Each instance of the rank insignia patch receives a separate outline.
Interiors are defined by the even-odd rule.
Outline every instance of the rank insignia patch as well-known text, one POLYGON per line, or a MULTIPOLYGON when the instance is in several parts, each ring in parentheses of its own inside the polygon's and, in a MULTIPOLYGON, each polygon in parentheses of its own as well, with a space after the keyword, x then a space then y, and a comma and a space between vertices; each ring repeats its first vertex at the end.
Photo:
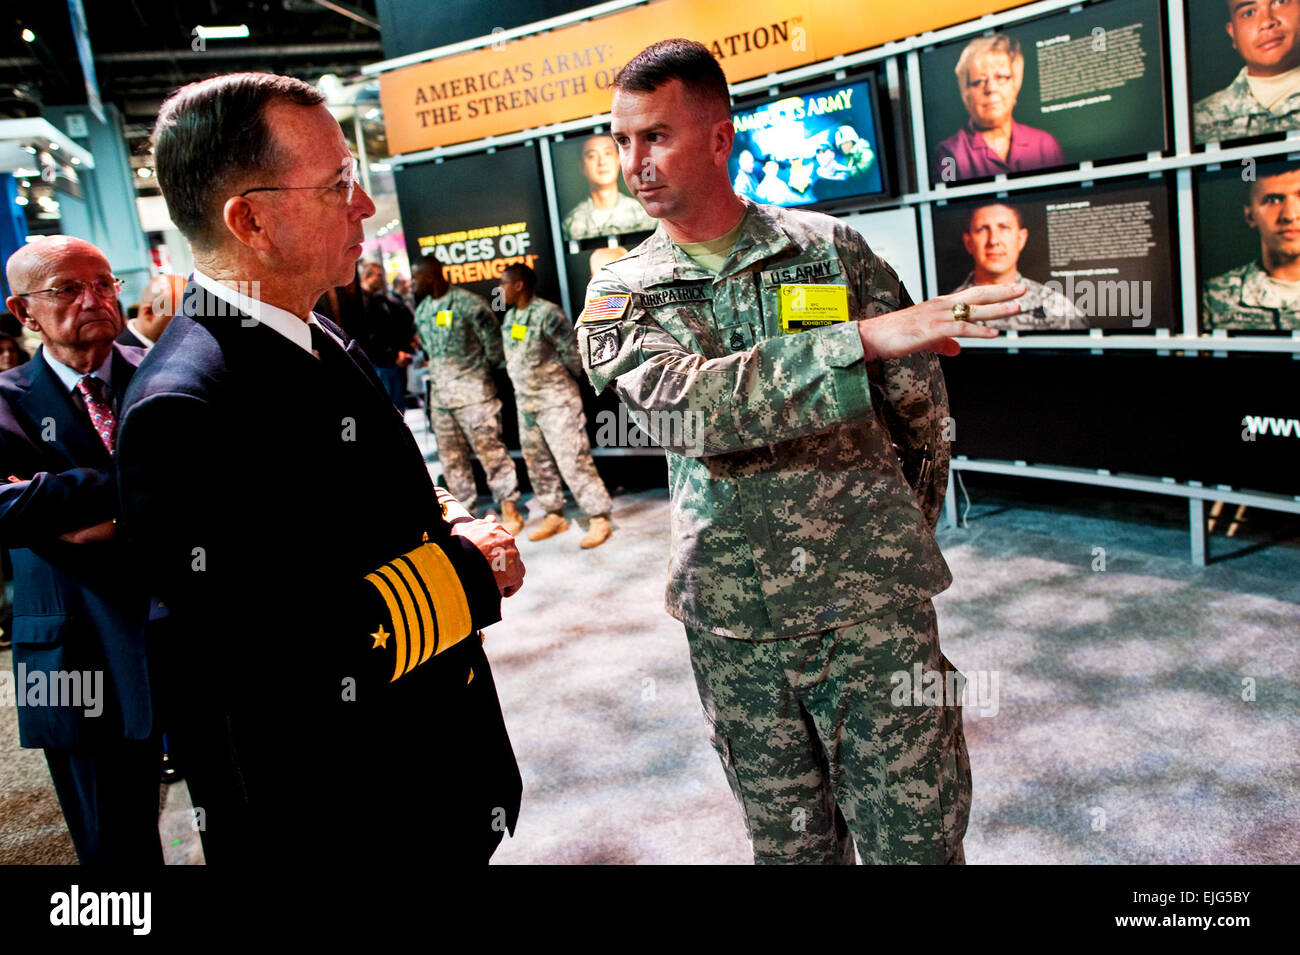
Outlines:
POLYGON ((632 296, 626 293, 602 296, 588 300, 579 318, 580 323, 594 323, 618 320, 624 316, 632 296))

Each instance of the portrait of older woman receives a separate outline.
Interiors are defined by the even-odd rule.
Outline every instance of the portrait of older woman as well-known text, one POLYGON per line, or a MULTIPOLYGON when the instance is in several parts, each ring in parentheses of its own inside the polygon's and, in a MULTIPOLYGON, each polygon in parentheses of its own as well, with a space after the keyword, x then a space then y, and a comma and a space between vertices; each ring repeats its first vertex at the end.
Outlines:
POLYGON ((963 102, 970 118, 961 129, 941 142, 934 151, 932 177, 934 182, 948 182, 1062 165, 1065 161, 1059 142, 1050 133, 1016 122, 1013 113, 1024 77, 1024 58, 1018 41, 1002 33, 973 39, 961 53, 955 71, 963 102))

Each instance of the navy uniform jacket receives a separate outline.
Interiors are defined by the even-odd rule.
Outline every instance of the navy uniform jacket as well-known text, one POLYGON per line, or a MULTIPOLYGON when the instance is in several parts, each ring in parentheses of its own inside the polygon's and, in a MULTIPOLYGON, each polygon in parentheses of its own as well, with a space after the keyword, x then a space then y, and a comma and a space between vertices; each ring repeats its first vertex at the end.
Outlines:
MULTIPOLYGON (((85 413, 39 353, 31 361, 0 375, 0 478, 13 474, 28 480, 0 485, 0 544, 11 549, 15 588, 13 651, 20 740, 24 747, 67 749, 120 738, 145 739, 151 734, 153 717, 143 638, 151 607, 144 580, 129 568, 121 539, 75 545, 59 540, 59 535, 117 517, 118 499, 112 461, 85 413), (87 716, 85 705, 20 705, 33 681, 72 671, 101 671, 105 706, 100 716, 87 716)), ((115 345, 111 376, 114 393, 121 397, 144 355, 143 349, 115 345)))
POLYGON ((144 361, 127 394, 118 451, 124 527, 169 611, 177 637, 154 664, 178 699, 169 730, 200 809, 209 862, 249 862, 277 853, 288 838, 299 852, 333 862, 364 856, 486 860, 518 813, 521 780, 478 634, 394 673, 395 641, 379 630, 383 603, 365 575, 420 544, 426 533, 454 568, 475 630, 500 619, 500 597, 489 562, 445 521, 422 454, 359 347, 330 322, 322 323, 347 343, 316 358, 271 328, 254 322, 190 283, 184 306, 144 361))

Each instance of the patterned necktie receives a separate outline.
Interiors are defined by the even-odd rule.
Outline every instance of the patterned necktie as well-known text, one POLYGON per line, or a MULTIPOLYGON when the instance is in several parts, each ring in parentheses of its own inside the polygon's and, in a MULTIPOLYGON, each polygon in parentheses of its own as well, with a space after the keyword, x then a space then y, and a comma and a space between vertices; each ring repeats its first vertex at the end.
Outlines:
POLYGON ((114 450, 117 422, 111 404, 111 400, 104 382, 93 376, 87 375, 78 380, 75 386, 83 397, 93 425, 107 451, 112 454, 114 450))

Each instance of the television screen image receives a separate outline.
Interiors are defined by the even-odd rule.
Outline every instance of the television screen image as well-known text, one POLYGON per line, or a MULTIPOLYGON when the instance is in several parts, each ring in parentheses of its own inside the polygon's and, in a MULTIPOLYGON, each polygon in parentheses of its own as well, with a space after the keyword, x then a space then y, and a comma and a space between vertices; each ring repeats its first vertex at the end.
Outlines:
POLYGON ((1300 4, 1293 2, 1277 3, 1264 0, 1239 0, 1231 4, 1217 0, 1190 0, 1187 10, 1188 78, 1192 112, 1193 139, 1196 143, 1225 142, 1300 129, 1300 4))
POLYGON ((1108 0, 1007 27, 992 34, 955 41, 921 52, 921 79, 931 183, 948 183, 1033 171, 1164 150, 1167 145, 1162 57, 1163 39, 1159 0, 1108 0))
POLYGON ((557 201, 564 241, 575 242, 654 230, 658 221, 649 216, 631 194, 622 178, 618 150, 613 138, 606 132, 571 138, 550 145, 557 201))
POLYGON ((1199 261, 1201 330, 1268 333, 1300 331, 1300 160, 1267 162, 1251 160, 1217 169, 1197 172, 1197 234, 1199 261))
POLYGON ((973 285, 1017 282, 1027 286, 1019 315, 988 323, 991 327, 1027 332, 1085 331, 1092 328, 1150 333, 1159 328, 1173 328, 1176 313, 1168 187, 1163 179, 1105 181, 1088 188, 1055 189, 975 199, 936 206, 933 212, 938 293, 945 294, 973 285))
POLYGON ((800 206, 832 200, 883 194, 886 190, 874 82, 870 77, 733 110, 735 140, 728 166, 736 192, 760 203, 785 206, 800 206))

